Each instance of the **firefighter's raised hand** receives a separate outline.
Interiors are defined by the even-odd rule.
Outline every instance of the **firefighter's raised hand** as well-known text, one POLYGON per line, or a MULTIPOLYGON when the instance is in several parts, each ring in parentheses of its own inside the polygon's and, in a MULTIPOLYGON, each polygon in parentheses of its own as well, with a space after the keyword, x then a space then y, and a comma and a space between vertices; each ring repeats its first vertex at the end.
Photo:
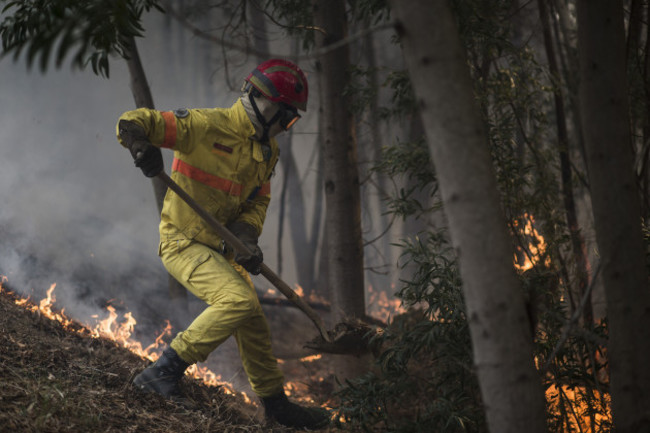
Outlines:
POLYGON ((144 143, 141 149, 138 150, 135 156, 134 162, 135 166, 141 169, 145 176, 150 177, 154 177, 164 170, 164 165, 162 155, 160 149, 148 143, 144 143))
POLYGON ((119 137, 126 148, 128 148, 134 160, 135 166, 141 169, 146 177, 154 177, 164 169, 164 165, 162 155, 160 149, 152 145, 143 128, 139 125, 133 122, 124 120, 120 120, 118 127, 119 137))

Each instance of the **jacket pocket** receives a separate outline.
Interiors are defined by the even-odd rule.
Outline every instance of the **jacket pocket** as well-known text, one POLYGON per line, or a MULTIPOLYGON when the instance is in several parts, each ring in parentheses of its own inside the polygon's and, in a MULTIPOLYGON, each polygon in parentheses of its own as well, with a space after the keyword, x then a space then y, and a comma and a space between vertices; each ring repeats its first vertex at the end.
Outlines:
POLYGON ((208 252, 203 252, 197 256, 192 259, 189 264, 184 270, 182 274, 183 274, 183 280, 187 281, 191 280, 193 274, 201 265, 205 263, 211 258, 211 254, 208 252))

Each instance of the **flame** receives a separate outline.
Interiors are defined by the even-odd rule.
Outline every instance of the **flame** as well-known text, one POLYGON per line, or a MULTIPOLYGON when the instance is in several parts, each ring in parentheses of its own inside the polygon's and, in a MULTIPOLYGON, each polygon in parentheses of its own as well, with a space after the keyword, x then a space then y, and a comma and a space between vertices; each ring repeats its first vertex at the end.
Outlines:
POLYGON ((300 375, 303 376, 303 380, 293 381, 289 380, 284 383, 284 388, 285 394, 300 402, 319 405, 324 408, 331 409, 328 401, 320 403, 314 400, 312 396, 314 393, 313 386, 320 387, 326 380, 322 373, 322 364, 317 364, 317 361, 323 360, 323 354, 315 354, 296 359, 287 360, 279 359, 277 363, 285 365, 285 369, 292 370, 300 370, 300 375))
POLYGON ((604 423, 612 423, 610 394, 605 394, 600 395, 596 389, 589 392, 593 393, 591 407, 585 400, 586 390, 582 387, 577 386, 563 385, 559 387, 552 385, 546 391, 546 398, 551 407, 553 412, 559 412, 561 407, 566 420, 566 431, 594 432, 599 431, 599 427, 604 423), (600 407, 596 407, 596 411, 593 410, 594 403, 598 405, 600 402, 600 407))
MULTIPOLYGON (((284 390, 286 395, 298 401, 313 404, 318 404, 311 396, 309 389, 311 385, 306 383, 302 381, 286 381, 284 384, 284 390)), ((324 382, 326 378, 322 377, 311 377, 312 384, 314 382, 324 382)), ((319 405, 324 408, 331 409, 326 403, 319 405)))
MULTIPOLYGON (((59 321, 66 329, 74 323, 65 315, 63 310, 57 313, 52 310, 52 305, 56 300, 56 299, 53 293, 57 283, 53 283, 46 293, 46 297, 39 302, 38 306, 30 302, 30 298, 17 299, 15 303, 33 312, 36 312, 52 320, 59 321)), ((0 290, 4 290, 4 285, 7 281, 7 279, 4 275, 0 284, 0 290)))
MULTIPOLYGON (((308 297, 308 301, 312 303, 326 305, 326 306, 330 305, 329 300, 319 295, 314 291, 312 291, 308 297)), ((298 287, 302 290, 301 286, 296 286, 298 287)))
MULTIPOLYGON (((313 292, 306 296, 303 287, 298 284, 295 284, 295 292, 299 297, 304 298, 306 302, 318 304, 329 305, 329 301, 325 298, 313 292)), ((261 296, 267 299, 274 299, 276 298, 285 299, 284 295, 282 295, 274 288, 267 288, 265 292, 261 296)))
POLYGON ((367 304, 368 314, 387 323, 390 317, 396 314, 402 314, 406 312, 406 310, 402 305, 401 300, 396 298, 389 299, 385 291, 375 291, 372 286, 368 286, 368 292, 369 296, 367 304))
MULTIPOLYGON (((93 326, 83 325, 73 321, 65 315, 63 310, 57 312, 52 309, 56 299, 55 294, 56 282, 46 291, 46 297, 36 304, 30 301, 29 297, 16 299, 14 303, 26 309, 61 323, 66 330, 97 338, 105 338, 113 341, 142 357, 154 361, 159 357, 160 348, 164 343, 164 337, 171 335, 172 326, 167 320, 165 327, 150 345, 144 348, 141 343, 133 339, 132 335, 137 323, 131 312, 126 312, 121 320, 114 307, 107 306, 108 317, 102 320, 95 316, 96 322, 93 326)), ((610 399, 608 394, 595 398, 602 403, 602 411, 591 416, 588 412, 589 407, 584 400, 585 390, 579 387, 564 385, 558 388, 553 384, 546 390, 546 398, 550 406, 554 408, 569 406, 569 415, 567 431, 595 431, 602 422, 611 422, 610 399)), ((224 393, 231 395, 239 394, 247 404, 255 404, 245 393, 235 391, 231 384, 222 381, 221 377, 207 368, 195 364, 189 367, 186 374, 210 386, 220 386, 224 393)), ((375 317, 386 319, 393 313, 405 311, 398 299, 389 300, 385 292, 376 292, 369 286, 370 299, 369 304, 375 317)), ((304 402, 316 403, 310 396, 309 385, 302 381, 286 381, 284 387, 287 395, 304 402)), ((544 252, 545 246, 543 239, 532 226, 532 217, 526 225, 525 233, 535 236, 539 242, 537 249, 531 248, 531 252, 544 252)), ((298 360, 301 364, 315 362, 322 358, 321 353, 304 357, 298 360)), ((6 276, 0 275, 0 292, 8 290, 4 287, 8 280, 6 276)), ((312 376, 312 382, 324 382, 325 378, 321 376, 312 376)), ((326 403, 320 406, 330 409, 326 403)), ((284 360, 277 360, 282 364, 284 360)), ((343 417, 338 420, 344 422, 343 417)))
MULTIPOLYGON (((108 314, 107 318, 99 320, 97 315, 92 316, 96 321, 95 325, 81 324, 67 317, 62 310, 58 312, 53 311, 53 305, 56 301, 54 293, 56 282, 47 290, 46 295, 37 305, 30 301, 29 297, 16 299, 14 303, 28 310, 42 315, 50 319, 61 323, 66 330, 95 338, 105 338, 112 341, 138 355, 153 362, 159 358, 164 337, 171 335, 172 327, 169 321, 165 321, 166 326, 150 345, 144 348, 140 342, 132 338, 133 332, 137 323, 131 312, 124 313, 121 320, 114 307, 110 305, 106 307, 108 314)), ((235 395, 239 393, 248 404, 252 402, 246 394, 235 391, 231 384, 221 381, 221 377, 205 367, 194 364, 185 373, 193 378, 198 379, 210 386, 220 386, 226 394, 235 395)), ((0 291, 8 291, 4 286, 8 280, 6 276, 0 275, 0 291)))
MULTIPOLYGON (((57 312, 54 308, 56 301, 55 293, 56 282, 47 290, 46 297, 36 304, 30 301, 30 298, 15 298, 14 302, 26 309, 58 322, 68 331, 95 338, 104 338, 112 341, 143 358, 153 362, 157 360, 165 343, 164 339, 172 334, 172 327, 169 321, 165 321, 165 327, 158 334, 153 343, 145 347, 133 337, 137 321, 130 311, 120 315, 114 306, 108 305, 101 319, 99 314, 90 317, 95 321, 91 324, 75 322, 65 315, 63 310, 57 312)), ((245 403, 256 405, 245 392, 236 391, 232 384, 223 381, 221 377, 206 367, 195 364, 189 367, 185 374, 193 378, 198 379, 208 386, 219 386, 226 394, 239 396, 245 403)), ((315 365, 310 371, 308 381, 286 381, 284 386, 286 394, 299 401, 319 404, 311 396, 312 392, 309 383, 314 384, 324 383, 327 379, 321 375, 321 367, 315 365)), ((392 313, 403 310, 399 304, 399 300, 389 300, 385 293, 376 293, 371 296, 371 301, 374 309, 379 316, 388 318, 392 313)), ((299 364, 304 366, 322 359, 321 353, 304 357, 297 360, 299 364)), ((308 297, 309 301, 329 304, 326 300, 313 294, 308 297)), ((7 282, 6 276, 0 275, 0 291, 8 291, 3 284, 7 282)), ((297 285, 297 292, 300 296, 304 296, 304 290, 297 285)), ((266 295, 278 295, 275 290, 269 289, 266 295)), ((320 403, 321 407, 329 408, 327 403, 320 403)), ((279 359, 280 364, 285 362, 279 359)))
POLYGON ((321 359, 322 358, 322 354, 314 354, 316 355, 311 355, 304 357, 299 360, 301 362, 313 362, 321 359))
POLYGON ((514 265, 516 269, 523 272, 530 269, 544 259, 547 266, 550 265, 550 258, 545 256, 547 245, 544 239, 534 226, 535 222, 533 215, 526 213, 521 218, 513 220, 513 226, 524 238, 528 240, 528 244, 525 248, 521 246, 517 246, 514 256, 514 265))

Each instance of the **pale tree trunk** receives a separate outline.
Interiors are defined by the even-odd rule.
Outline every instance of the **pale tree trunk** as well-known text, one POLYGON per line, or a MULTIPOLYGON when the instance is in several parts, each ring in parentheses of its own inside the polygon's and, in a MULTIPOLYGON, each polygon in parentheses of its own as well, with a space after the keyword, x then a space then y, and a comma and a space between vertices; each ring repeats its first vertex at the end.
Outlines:
POLYGON ((650 370, 647 363, 650 358, 650 294, 644 260, 645 252, 642 237, 639 197, 633 170, 633 158, 627 95, 623 2, 619 0, 579 1, 577 3, 578 29, 578 51, 580 67, 580 104, 585 137, 588 169, 596 232, 606 296, 609 331, 608 349, 614 426, 618 433, 650 432, 650 370))
POLYGON ((458 256, 477 373, 489 428, 492 433, 546 433, 544 396, 538 374, 534 367, 532 338, 524 305, 523 294, 512 264, 513 250, 503 214, 487 143, 487 135, 474 97, 472 84, 455 20, 446 1, 412 0, 408 2, 392 0, 391 3, 406 62, 418 101, 433 161, 437 172, 453 245, 458 256))
MULTIPOLYGON (((357 161, 357 153, 353 119, 346 103, 346 98, 342 93, 345 86, 349 81, 348 72, 350 63, 349 46, 345 45, 320 56, 318 62, 319 75, 322 88, 321 113, 324 122, 322 155, 324 159, 326 210, 325 225, 327 233, 328 251, 329 285, 332 303, 332 319, 336 321, 346 317, 363 317, 365 313, 362 236, 361 230, 360 191, 357 161)), ((345 10, 346 4, 344 0, 315 0, 313 4, 314 10, 314 24, 326 33, 316 32, 317 47, 321 49, 347 37, 347 19, 345 10)))
MULTIPOLYGON (((141 63, 135 40, 131 39, 131 45, 126 52, 126 60, 131 80, 130 84, 136 107, 154 108, 153 98, 141 63)), ((187 312, 187 291, 179 282, 170 275, 168 275, 168 289, 169 295, 174 305, 172 323, 175 327, 184 328, 184 323, 182 323, 187 312)), ((156 177, 151 179, 154 191, 155 198, 159 214, 162 210, 163 203, 167 188, 163 181, 156 177)))
MULTIPOLYGON (((319 244, 317 235, 312 238, 312 242, 316 242, 313 246, 313 252, 318 246, 319 255, 318 259, 317 286, 321 296, 330 297, 328 246, 328 241, 326 225, 322 220, 324 220, 326 212, 321 212, 325 198, 325 194, 324 181, 325 177, 324 160, 324 136, 325 124, 323 116, 319 115, 317 121, 318 127, 317 146, 319 147, 317 163, 317 178, 315 183, 316 207, 315 217, 318 217, 318 227, 323 226, 321 234, 322 238, 319 244)), ((322 85, 318 82, 318 89, 319 101, 322 101, 322 85)), ((312 226, 312 233, 316 234, 315 227, 316 220, 312 226)), ((323 111, 319 107, 319 112, 323 111)))

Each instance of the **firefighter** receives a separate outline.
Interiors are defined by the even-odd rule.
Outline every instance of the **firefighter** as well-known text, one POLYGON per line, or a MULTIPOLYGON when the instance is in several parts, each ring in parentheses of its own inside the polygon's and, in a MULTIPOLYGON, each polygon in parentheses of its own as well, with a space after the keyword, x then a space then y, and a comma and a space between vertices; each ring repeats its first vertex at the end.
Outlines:
POLYGON ((171 177, 200 204, 244 243, 253 254, 236 254, 224 246, 221 238, 171 189, 166 193, 159 226, 160 238, 158 253, 168 272, 208 306, 184 331, 178 333, 159 359, 134 378, 134 385, 142 390, 157 393, 172 399, 180 397, 179 382, 189 365, 202 361, 231 335, 236 338, 243 366, 253 391, 258 395, 264 406, 266 417, 288 427, 313 429, 326 425, 330 419, 326 410, 299 406, 288 400, 283 389, 283 375, 272 352, 269 328, 249 274, 259 274, 263 255, 258 243, 270 198, 270 178, 279 155, 276 134, 289 129, 300 117, 298 110, 305 111, 308 98, 308 83, 302 70, 293 63, 278 58, 262 62, 246 77, 241 97, 229 108, 185 109, 161 112, 150 109, 138 109, 124 113, 117 123, 117 140, 130 150, 136 164, 147 177, 154 177, 164 169, 160 148, 174 150, 171 177))

